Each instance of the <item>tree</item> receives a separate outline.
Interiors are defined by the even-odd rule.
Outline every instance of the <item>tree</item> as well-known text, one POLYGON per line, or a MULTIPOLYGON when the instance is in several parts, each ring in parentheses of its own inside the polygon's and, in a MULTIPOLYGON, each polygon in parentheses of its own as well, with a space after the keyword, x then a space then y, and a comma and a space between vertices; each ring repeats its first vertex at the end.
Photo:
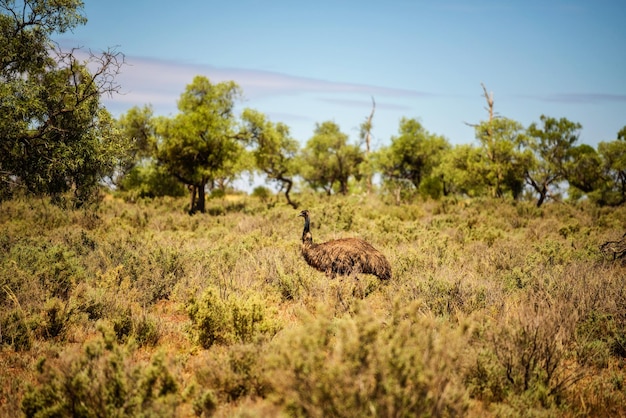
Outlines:
POLYGON ((434 176, 434 170, 441 162, 443 154, 450 149, 450 145, 444 137, 429 133, 416 119, 401 118, 399 130, 399 136, 391 138, 391 145, 381 150, 378 157, 378 165, 384 179, 388 182, 396 183, 399 187, 410 185, 424 194, 435 198, 440 196, 443 192, 443 184, 439 176, 434 176))
POLYGON ((476 137, 480 144, 481 158, 480 162, 476 167, 476 174, 481 176, 489 191, 491 197, 502 197, 509 193, 516 200, 521 194, 524 187, 524 175, 532 161, 532 156, 521 149, 524 139, 523 130, 521 124, 511 119, 498 117, 479 124, 475 126, 476 137))
POLYGON ((357 145, 348 144, 348 135, 341 132, 339 126, 330 120, 321 124, 317 124, 313 135, 308 141, 301 154, 301 174, 305 181, 314 189, 322 188, 329 196, 336 186, 339 193, 346 195, 349 189, 348 184, 350 178, 358 175, 358 165, 364 161, 362 152, 357 145))
POLYGON ((120 166, 114 182, 118 190, 129 193, 130 197, 185 196, 186 188, 173 176, 169 173, 165 167, 156 160, 156 129, 152 106, 146 105, 141 108, 136 106, 130 109, 118 119, 119 130, 127 145, 128 151, 120 166))
POLYGON ((563 167, 566 179, 570 186, 568 190, 570 197, 574 200, 578 199, 584 194, 589 194, 601 188, 603 183, 602 158, 594 148, 585 144, 570 148, 569 154, 570 158, 564 163, 563 167))
POLYGON ((626 203, 626 126, 618 132, 618 139, 607 142, 600 142, 598 145, 598 152, 602 158, 603 181, 602 185, 592 197, 595 200, 602 204, 611 205, 618 205, 626 203))
POLYGON ((205 193, 207 185, 212 186, 222 178, 235 176, 237 169, 237 162, 243 150, 235 130, 236 122, 233 112, 235 101, 242 95, 237 84, 231 81, 212 84, 209 79, 203 76, 196 76, 183 93, 178 103, 179 114, 171 118, 157 118, 156 128, 157 144, 157 159, 176 178, 190 188, 192 205, 189 212, 205 212, 205 193))
POLYGON ((135 106, 128 110, 126 114, 121 115, 119 119, 119 128, 128 146, 128 152, 121 170, 121 176, 128 172, 137 164, 142 160, 152 158, 155 152, 155 131, 153 111, 151 106, 147 105, 141 108, 135 106))
POLYGON ((521 124, 513 120, 498 116, 494 110, 494 100, 493 93, 488 93, 487 88, 481 83, 484 97, 487 103, 488 120, 472 126, 475 128, 475 135, 480 144, 481 157, 478 164, 472 164, 476 175, 481 177, 482 182, 487 186, 491 197, 502 197, 510 193, 515 200, 521 195, 524 187, 524 174, 527 168, 532 162, 532 155, 521 150, 524 139, 521 124))
POLYGON ((119 190, 127 193, 127 197, 132 199, 139 198, 150 198, 166 196, 173 196, 177 197, 186 195, 187 189, 162 166, 152 159, 146 159, 136 164, 124 177, 119 180, 118 186, 119 190))
POLYGON ((242 115, 244 126, 243 134, 253 146, 252 154, 254 159, 256 168, 265 174, 267 178, 280 184, 288 204, 295 209, 299 206, 292 201, 289 194, 293 185, 293 177, 296 173, 297 168, 295 159, 299 150, 299 143, 290 137, 289 128, 281 123, 273 123, 265 119, 263 114, 247 108, 242 115))
POLYGON ((54 64, 54 60, 49 54, 51 43, 50 36, 55 33, 63 33, 87 22, 87 18, 81 13, 84 1, 78 0, 58 0, 53 2, 46 0, 25 0, 18 2, 14 0, 2 0, 0 4, 0 76, 5 83, 22 79, 22 75, 44 72, 46 68, 54 64))
POLYGON ((54 32, 62 33, 87 21, 80 12, 83 2, 68 0, 51 2, 42 0, 26 0, 22 2, 0 1, 0 136, 0 194, 6 197, 19 188, 33 194, 52 196, 57 203, 65 192, 74 191, 73 204, 78 207, 93 198, 101 180, 112 173, 125 150, 111 117, 100 103, 102 94, 114 94, 120 90, 114 79, 123 64, 123 56, 115 51, 108 51, 100 55, 89 54, 86 59, 79 59, 80 50, 64 52, 53 46, 50 37, 54 32))
POLYGON ((537 207, 541 206, 547 198, 553 195, 553 191, 558 190, 559 184, 567 178, 566 165, 573 160, 572 149, 579 136, 581 125, 570 121, 565 118, 557 119, 541 115, 540 117, 543 127, 538 127, 536 123, 532 123, 527 129, 527 135, 526 142, 528 147, 532 152, 535 158, 535 164, 526 171, 526 181, 538 195, 537 207))
POLYGON ((481 196, 487 194, 488 186, 485 180, 486 176, 483 167, 484 154, 480 149, 470 144, 457 145, 443 154, 441 163, 434 171, 442 179, 445 195, 452 194, 458 194, 472 197, 481 196))
POLYGON ((375 112, 376 104, 373 96, 372 98, 372 109, 369 115, 364 122, 360 125, 359 136, 360 140, 364 142, 366 147, 365 151, 364 160, 361 166, 362 173, 365 177, 367 194, 371 193, 372 187, 372 177, 373 173, 372 166, 370 159, 371 151, 371 132, 373 128, 373 119, 375 112))

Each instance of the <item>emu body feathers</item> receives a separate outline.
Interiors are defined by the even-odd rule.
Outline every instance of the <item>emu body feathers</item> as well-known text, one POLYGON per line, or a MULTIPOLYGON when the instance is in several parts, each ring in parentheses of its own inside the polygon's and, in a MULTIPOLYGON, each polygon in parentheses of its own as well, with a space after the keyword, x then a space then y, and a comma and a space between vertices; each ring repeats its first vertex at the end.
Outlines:
POLYGON ((338 274, 343 275, 357 274, 361 273, 374 275, 383 280, 391 279, 391 267, 384 255, 377 250, 370 244, 360 238, 346 238, 333 240, 318 244, 313 243, 312 235, 310 231, 310 219, 308 210, 304 210, 298 215, 304 217, 304 227, 302 237, 301 251, 304 259, 309 265, 333 278, 338 274))

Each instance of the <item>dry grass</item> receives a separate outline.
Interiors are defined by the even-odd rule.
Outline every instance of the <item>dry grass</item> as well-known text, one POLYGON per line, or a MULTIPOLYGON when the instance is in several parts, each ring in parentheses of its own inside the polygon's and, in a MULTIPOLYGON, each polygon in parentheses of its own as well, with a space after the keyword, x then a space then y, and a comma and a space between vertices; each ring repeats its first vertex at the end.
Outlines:
POLYGON ((576 205, 550 204, 538 209, 530 203, 483 200, 426 202, 398 207, 374 199, 302 196, 299 200, 315 214, 311 229, 317 241, 354 236, 368 240, 386 256, 393 268, 393 280, 384 283, 369 275, 331 279, 309 267, 299 254, 302 219, 290 207, 268 207, 253 198, 223 199, 209 203, 210 214, 189 216, 180 212, 181 201, 167 199, 130 203, 108 197, 97 212, 63 211, 40 200, 15 200, 0 206, 0 416, 28 414, 90 416, 89 408, 98 408, 110 415, 194 416, 625 416, 626 309, 625 266, 602 255, 598 245, 621 237, 626 229, 626 208, 600 208, 584 203, 576 205))

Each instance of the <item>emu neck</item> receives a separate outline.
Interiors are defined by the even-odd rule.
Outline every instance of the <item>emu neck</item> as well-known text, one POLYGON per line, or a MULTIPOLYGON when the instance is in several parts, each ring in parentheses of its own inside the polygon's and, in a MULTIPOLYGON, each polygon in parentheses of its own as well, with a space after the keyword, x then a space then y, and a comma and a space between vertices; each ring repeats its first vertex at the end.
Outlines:
POLYGON ((312 240, 312 235, 310 232, 310 221, 308 217, 306 217, 304 221, 304 227, 302 237, 302 244, 308 246, 312 245, 313 241, 312 240))

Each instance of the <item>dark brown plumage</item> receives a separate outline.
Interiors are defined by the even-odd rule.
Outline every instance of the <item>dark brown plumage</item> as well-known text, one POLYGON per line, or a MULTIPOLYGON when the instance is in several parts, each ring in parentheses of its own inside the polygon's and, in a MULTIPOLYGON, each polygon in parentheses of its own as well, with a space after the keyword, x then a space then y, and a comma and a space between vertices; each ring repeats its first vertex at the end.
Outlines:
POLYGON ((348 275, 361 273, 374 275, 383 280, 388 280, 392 277, 391 267, 384 255, 364 240, 357 238, 342 238, 318 244, 313 243, 312 235, 310 231, 310 218, 308 210, 304 210, 298 215, 304 217, 304 227, 302 237, 301 252, 306 262, 311 266, 320 271, 325 273, 328 277, 333 278, 337 275, 348 275))
POLYGON ((624 258, 626 261, 626 232, 622 237, 622 238, 616 241, 608 241, 601 245, 600 248, 601 252, 607 256, 612 256, 613 260, 624 258))

